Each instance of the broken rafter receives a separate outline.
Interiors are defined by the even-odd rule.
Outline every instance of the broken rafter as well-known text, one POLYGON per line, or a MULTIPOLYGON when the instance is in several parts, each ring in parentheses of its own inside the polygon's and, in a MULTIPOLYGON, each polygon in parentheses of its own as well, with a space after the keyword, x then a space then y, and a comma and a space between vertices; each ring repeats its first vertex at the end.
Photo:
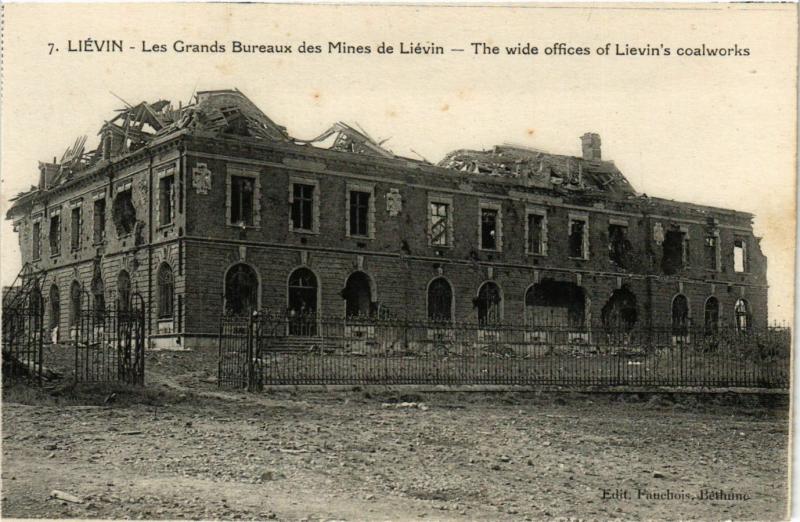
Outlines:
POLYGON ((394 154, 381 146, 387 139, 379 143, 370 136, 364 130, 360 131, 342 122, 337 122, 320 135, 310 140, 303 140, 295 139, 295 143, 306 144, 317 143, 326 140, 332 135, 336 135, 334 143, 330 148, 334 150, 345 150, 358 153, 374 154, 386 157, 394 157, 394 154))

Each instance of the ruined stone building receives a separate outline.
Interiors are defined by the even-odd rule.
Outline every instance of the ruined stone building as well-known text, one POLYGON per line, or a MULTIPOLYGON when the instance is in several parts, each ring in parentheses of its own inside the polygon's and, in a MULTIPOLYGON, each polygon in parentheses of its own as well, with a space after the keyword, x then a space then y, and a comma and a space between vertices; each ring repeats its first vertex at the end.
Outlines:
POLYGON ((748 213, 648 197, 636 192, 612 161, 602 160, 600 136, 588 133, 581 137, 581 156, 558 155, 516 146, 498 146, 486 151, 454 150, 437 164, 397 156, 362 131, 341 123, 311 141, 296 140, 237 90, 200 92, 189 105, 175 106, 166 101, 128 106, 100 129, 100 146, 88 153, 82 137, 58 161, 40 163, 39 184, 16 197, 7 215, 18 234, 23 259, 46 303, 45 322, 66 340, 80 312, 81 299, 92 299, 92 306, 127 306, 132 292, 141 293, 148 306, 148 330, 153 347, 214 345, 221 313, 244 313, 255 308, 341 317, 378 315, 403 319, 587 327, 607 326, 698 325, 747 328, 767 323, 766 263, 748 213))

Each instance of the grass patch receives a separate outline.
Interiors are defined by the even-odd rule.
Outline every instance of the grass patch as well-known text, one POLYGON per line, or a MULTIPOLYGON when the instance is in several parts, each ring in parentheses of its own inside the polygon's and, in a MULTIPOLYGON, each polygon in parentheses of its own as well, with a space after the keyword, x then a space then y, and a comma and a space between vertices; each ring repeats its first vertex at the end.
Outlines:
POLYGON ((51 388, 43 388, 23 382, 12 382, 3 387, 3 402, 43 406, 105 406, 122 407, 135 404, 140 405, 158 406, 182 402, 190 398, 186 393, 179 393, 169 390, 159 390, 152 388, 134 386, 116 383, 112 384, 78 384, 71 382, 51 388))

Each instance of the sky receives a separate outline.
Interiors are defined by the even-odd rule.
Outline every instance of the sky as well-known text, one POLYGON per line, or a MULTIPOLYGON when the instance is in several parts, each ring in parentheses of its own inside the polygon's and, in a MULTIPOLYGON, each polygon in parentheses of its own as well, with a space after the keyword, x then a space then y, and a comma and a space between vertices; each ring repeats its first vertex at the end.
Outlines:
MULTIPOLYGON (((162 99, 187 102, 197 90, 238 88, 295 138, 311 139, 336 121, 356 122, 397 154, 437 161, 454 148, 483 149, 508 142, 556 153, 580 155, 580 136, 588 131, 601 134, 603 157, 614 161, 639 193, 755 213, 755 231, 769 260, 770 319, 790 320, 794 297, 796 104, 796 9, 790 5, 614 6, 442 7, 109 4, 77 5, 5 5, 3 53, 3 90, 0 129, 0 204, 4 214, 10 197, 38 182, 37 162, 59 156, 79 136, 88 134, 90 147, 97 143, 96 132, 123 104, 162 99), (174 42, 230 45, 234 39, 245 43, 292 45, 292 54, 175 53, 174 42), (67 44, 88 38, 124 40, 124 53, 72 53, 67 44), (338 41, 371 47, 371 54, 298 53, 302 42, 322 45, 338 41), (379 42, 406 47, 430 42, 446 49, 445 55, 377 54, 379 42), (676 56, 677 48, 701 48, 747 49, 749 56, 676 56), (616 56, 616 45, 672 49, 671 56, 616 56), (505 55, 503 48, 528 43, 539 48, 538 56, 505 55), (589 48, 590 55, 545 54, 558 43, 560 48, 589 48), (500 55, 474 54, 471 43, 500 47, 500 55), (142 52, 164 44, 168 52, 142 52), (611 56, 596 54, 609 43, 611 56)), ((21 267, 16 238, 6 220, 0 229, 0 265, 3 285, 11 282, 21 267)))

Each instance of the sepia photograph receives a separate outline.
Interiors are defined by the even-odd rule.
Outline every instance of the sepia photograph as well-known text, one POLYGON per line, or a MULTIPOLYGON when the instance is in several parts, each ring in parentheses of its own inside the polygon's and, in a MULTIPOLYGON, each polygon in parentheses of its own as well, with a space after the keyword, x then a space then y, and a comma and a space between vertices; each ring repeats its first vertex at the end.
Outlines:
POLYGON ((516 5, 84 4, 3 4, 0 109, 0 261, 2 281, 2 517, 12 519, 279 520, 789 520, 796 215, 797 89, 797 6, 792 4, 520 4, 516 5))

